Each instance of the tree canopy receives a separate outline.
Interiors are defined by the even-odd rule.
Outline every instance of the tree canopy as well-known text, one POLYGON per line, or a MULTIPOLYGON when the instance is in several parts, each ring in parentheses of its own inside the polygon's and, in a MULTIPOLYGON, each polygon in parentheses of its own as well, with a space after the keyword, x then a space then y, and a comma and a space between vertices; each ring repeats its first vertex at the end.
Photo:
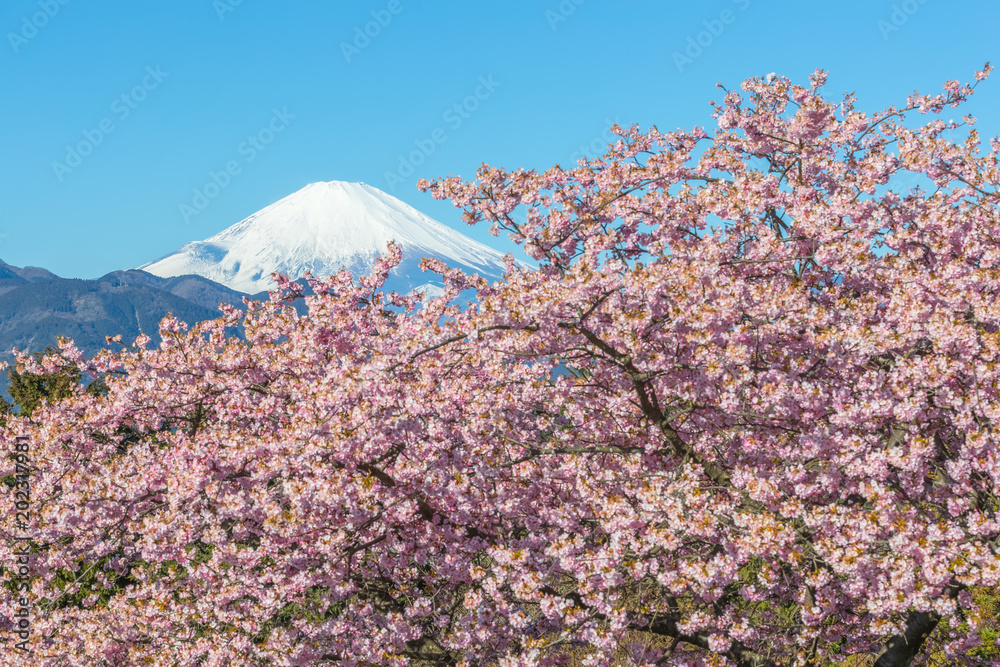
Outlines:
MULTIPOLYGON (((879 667, 943 659, 949 664, 978 664, 996 656, 996 613, 981 597, 1000 583, 1000 463, 994 426, 1000 413, 1000 138, 983 148, 972 117, 943 121, 938 114, 965 102, 990 65, 968 86, 949 80, 940 95, 912 94, 904 104, 866 115, 849 94, 834 102, 822 97, 823 71, 802 87, 781 76, 749 79, 715 105, 716 131, 613 128, 619 139, 603 157, 541 172, 482 167, 474 180, 421 181, 422 188, 463 208, 468 221, 512 234, 539 266, 510 263, 504 280, 491 282, 425 259, 446 280, 445 296, 424 301, 379 289, 401 254, 392 246, 368 277, 342 273, 313 280, 310 297, 284 277, 269 301, 222 308, 222 317, 190 327, 167 317, 156 349, 142 336, 128 349, 87 359, 67 340, 57 354, 21 359, 21 373, 47 374, 69 365, 105 377, 106 393, 73 386, 65 397, 7 417, 0 440, 8 453, 19 436, 31 442, 32 655, 8 651, 12 664, 54 665, 777 665, 836 664, 857 653, 877 657, 879 667), (289 303, 300 298, 309 310, 300 316, 289 303)), ((13 563, 13 542, 2 542, 0 563, 13 563)), ((0 525, 4 538, 16 535, 11 512, 0 525)), ((13 474, 15 461, 5 459, 0 476, 13 474)), ((17 602, 0 604, 9 620, 17 602)))

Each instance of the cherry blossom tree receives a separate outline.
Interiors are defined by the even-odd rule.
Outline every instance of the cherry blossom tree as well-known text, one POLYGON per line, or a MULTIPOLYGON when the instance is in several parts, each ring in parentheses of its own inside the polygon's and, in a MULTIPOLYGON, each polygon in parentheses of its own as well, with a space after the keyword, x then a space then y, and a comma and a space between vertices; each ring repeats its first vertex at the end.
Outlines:
MULTIPOLYGON (((539 264, 531 269, 509 260, 506 278, 495 283, 425 260, 446 282, 445 296, 424 301, 380 290, 401 252, 392 246, 369 277, 344 273, 312 281, 313 296, 282 277, 273 297, 189 328, 167 317, 156 350, 142 337, 124 350, 87 359, 68 341, 41 361, 22 357, 22 373, 52 373, 68 364, 103 378, 105 392, 84 391, 7 418, 0 437, 6 453, 29 441, 30 477, 7 478, 30 487, 32 625, 26 654, 9 631, 4 664, 59 665, 819 665, 871 653, 880 667, 925 662, 934 654, 952 664, 980 664, 995 655, 996 622, 975 596, 1000 584, 1000 469, 994 427, 1000 408, 1000 279, 999 138, 984 149, 968 115, 958 124, 935 116, 966 101, 976 86, 947 81, 943 90, 870 115, 856 110, 853 95, 833 103, 820 94, 826 75, 818 70, 803 87, 781 76, 747 80, 715 106, 715 133, 614 128, 620 138, 602 158, 539 172, 482 167, 475 180, 421 181, 421 187, 464 208, 468 221, 510 233, 539 264), (301 317, 289 303, 298 298, 309 308, 301 317)), ((12 514, 3 516, 0 563, 11 565, 21 544, 12 514)), ((10 632, 18 599, 10 594, 0 601, 10 632)), ((0 476, 16 474, 14 456, 4 460, 0 476)))

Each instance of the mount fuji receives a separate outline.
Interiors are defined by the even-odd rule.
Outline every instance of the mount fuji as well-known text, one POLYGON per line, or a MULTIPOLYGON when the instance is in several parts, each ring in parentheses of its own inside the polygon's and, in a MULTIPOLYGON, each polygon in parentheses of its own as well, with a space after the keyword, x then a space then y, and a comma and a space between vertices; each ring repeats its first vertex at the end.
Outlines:
POLYGON ((303 277, 308 270, 315 277, 324 277, 343 268, 350 269, 355 276, 366 274, 391 239, 401 246, 403 260, 390 276, 384 289, 405 293, 420 288, 430 297, 439 294, 442 286, 436 274, 422 272, 418 265, 423 256, 440 259, 450 266, 491 278, 501 278, 505 270, 502 254, 434 220, 398 199, 364 183, 333 181, 313 183, 205 240, 188 243, 160 259, 137 268, 163 278, 190 275, 201 276, 239 292, 256 294, 276 287, 270 272, 286 273, 293 281, 303 277))

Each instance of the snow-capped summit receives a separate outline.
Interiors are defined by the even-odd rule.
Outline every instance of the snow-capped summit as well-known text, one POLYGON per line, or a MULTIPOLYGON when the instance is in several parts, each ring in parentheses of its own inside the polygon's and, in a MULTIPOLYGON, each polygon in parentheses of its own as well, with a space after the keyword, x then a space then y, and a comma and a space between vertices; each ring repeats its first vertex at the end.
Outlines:
POLYGON ((378 255, 384 253, 391 239, 401 246, 403 261, 390 278, 387 288, 405 293, 418 286, 430 293, 436 292, 436 276, 419 270, 421 257, 437 257, 451 266, 490 277, 501 277, 504 270, 502 254, 434 220, 398 199, 367 184, 332 181, 313 183, 205 240, 188 243, 169 255, 137 268, 158 276, 199 275, 244 293, 255 294, 276 286, 269 273, 277 271, 297 280, 308 271, 319 278, 345 267, 358 275, 367 273, 378 255))

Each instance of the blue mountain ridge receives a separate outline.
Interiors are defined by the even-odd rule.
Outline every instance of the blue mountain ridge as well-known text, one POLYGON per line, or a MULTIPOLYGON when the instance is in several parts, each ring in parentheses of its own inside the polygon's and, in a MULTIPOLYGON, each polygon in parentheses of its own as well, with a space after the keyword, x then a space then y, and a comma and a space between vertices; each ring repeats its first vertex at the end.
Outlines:
MULTIPOLYGON (((139 270, 114 271, 94 280, 62 278, 40 267, 15 267, 0 260, 0 360, 14 364, 13 348, 28 352, 42 351, 49 345, 55 345, 59 336, 72 338, 83 353, 89 356, 108 346, 106 337, 121 334, 123 343, 131 343, 141 332, 151 337, 151 345, 159 345, 158 322, 169 313, 190 325, 219 316, 218 305, 223 302, 242 307, 242 297, 266 298, 266 294, 255 297, 238 292, 199 276, 158 277, 139 270)), ((6 391, 8 380, 7 373, 0 373, 0 390, 6 391)))

